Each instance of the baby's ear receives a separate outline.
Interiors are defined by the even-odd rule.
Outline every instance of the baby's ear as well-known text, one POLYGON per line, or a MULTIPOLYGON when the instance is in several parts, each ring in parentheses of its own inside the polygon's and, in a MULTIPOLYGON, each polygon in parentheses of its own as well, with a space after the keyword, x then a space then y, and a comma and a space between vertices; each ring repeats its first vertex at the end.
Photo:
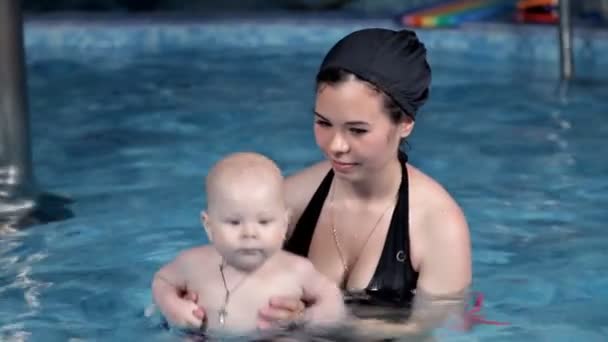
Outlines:
POLYGON ((285 213, 285 218, 286 224, 288 227, 290 223, 292 218, 292 210, 290 208, 286 208, 285 213))
POLYGON ((292 218, 292 210, 288 208, 285 211, 285 223, 283 235, 284 241, 286 241, 288 237, 287 235, 289 230, 290 222, 292 218))
POLYGON ((212 242, 213 237, 212 236, 212 232, 210 228, 209 227, 209 218, 207 212, 203 210, 202 212, 201 210, 200 217, 201 223, 208 237, 209 242, 212 242))

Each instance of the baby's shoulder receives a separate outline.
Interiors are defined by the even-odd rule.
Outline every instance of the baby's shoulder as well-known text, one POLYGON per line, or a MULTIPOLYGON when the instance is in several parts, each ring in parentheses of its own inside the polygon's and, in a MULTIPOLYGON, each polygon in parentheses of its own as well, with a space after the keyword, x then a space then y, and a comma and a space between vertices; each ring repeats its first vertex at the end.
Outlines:
POLYGON ((201 263, 201 260, 205 261, 209 261, 214 258, 216 253, 212 247, 208 245, 200 246, 192 248, 182 251, 178 254, 176 258, 176 262, 184 264, 191 264, 193 263, 197 265, 203 264, 205 263, 201 263))
POLYGON ((283 250, 278 253, 277 257, 278 261, 278 265, 283 271, 293 273, 304 275, 308 275, 315 270, 314 266, 311 261, 307 258, 302 257, 298 255, 283 250))

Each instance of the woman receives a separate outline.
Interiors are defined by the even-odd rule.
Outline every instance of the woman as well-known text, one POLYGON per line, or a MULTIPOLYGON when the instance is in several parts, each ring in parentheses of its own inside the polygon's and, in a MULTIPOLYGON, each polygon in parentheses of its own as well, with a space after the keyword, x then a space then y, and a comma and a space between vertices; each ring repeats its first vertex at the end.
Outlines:
MULTIPOLYGON (((407 30, 365 29, 348 34, 332 48, 323 61, 318 74, 314 119, 315 140, 327 159, 287 178, 287 196, 293 215, 285 249, 309 258, 321 272, 343 287, 346 292, 359 295, 372 304, 397 306, 410 313, 407 323, 390 324, 368 319, 359 321, 356 325, 365 329, 376 327, 386 335, 400 335, 413 330, 424 329, 444 320, 449 310, 461 309, 465 292, 471 282, 471 251, 468 227, 462 211, 450 195, 434 180, 407 162, 407 156, 399 148, 412 131, 417 111, 428 99, 431 72, 426 60, 426 49, 413 32, 407 30)), ((299 299, 278 298, 260 312, 260 323, 262 327, 276 323, 297 320, 305 306, 299 299)))

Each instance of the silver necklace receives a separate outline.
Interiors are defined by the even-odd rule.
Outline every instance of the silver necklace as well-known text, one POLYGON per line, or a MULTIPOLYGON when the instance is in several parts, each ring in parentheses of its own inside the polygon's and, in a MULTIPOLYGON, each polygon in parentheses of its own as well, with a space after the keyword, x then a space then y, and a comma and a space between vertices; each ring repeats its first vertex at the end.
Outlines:
MULTIPOLYGON (((346 260, 341 244, 337 235, 337 231, 335 227, 334 215, 334 201, 335 187, 332 187, 332 192, 330 202, 331 224, 332 233, 334 242, 338 253, 342 263, 345 275, 349 273, 349 265, 346 260)), ((382 219, 393 205, 394 201, 391 201, 387 207, 382 213, 375 223, 373 227, 367 236, 362 247, 359 249, 360 251, 353 264, 355 266, 362 252, 363 252, 369 241, 369 240, 377 228, 379 224, 382 219)), ((395 202, 398 197, 399 196, 395 195, 395 202)))
POLYGON ((221 275, 222 280, 225 292, 224 302, 218 313, 218 319, 220 326, 224 326, 228 315, 227 308, 230 298, 231 294, 235 292, 244 282, 248 277, 248 275, 245 276, 231 289, 228 288, 224 272, 224 261, 223 259, 219 266, 219 271, 221 275))

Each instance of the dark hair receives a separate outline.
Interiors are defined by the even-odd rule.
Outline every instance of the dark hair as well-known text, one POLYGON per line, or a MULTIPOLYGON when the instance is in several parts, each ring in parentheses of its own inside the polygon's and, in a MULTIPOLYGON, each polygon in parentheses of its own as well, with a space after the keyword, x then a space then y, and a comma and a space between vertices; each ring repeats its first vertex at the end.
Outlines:
POLYGON ((371 88, 379 93, 382 97, 384 111, 389 117, 392 122, 396 124, 401 122, 407 116, 413 119, 415 118, 400 108, 395 100, 388 94, 370 81, 364 79, 353 73, 341 68, 327 68, 318 73, 316 79, 316 84, 317 92, 322 84, 334 85, 338 85, 349 80, 355 79, 364 82, 371 88))

